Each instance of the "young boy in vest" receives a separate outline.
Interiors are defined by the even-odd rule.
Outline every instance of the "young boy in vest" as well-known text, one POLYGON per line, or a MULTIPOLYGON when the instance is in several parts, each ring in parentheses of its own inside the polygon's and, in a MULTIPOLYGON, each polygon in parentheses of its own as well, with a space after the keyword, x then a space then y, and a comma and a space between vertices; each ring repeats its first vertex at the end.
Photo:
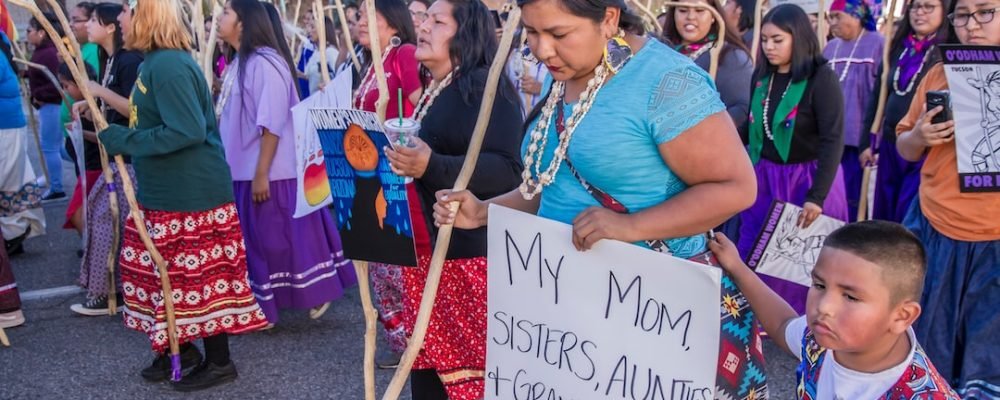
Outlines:
POLYGON ((813 284, 808 293, 805 316, 798 316, 788 304, 761 281, 757 275, 743 263, 733 243, 721 233, 709 245, 723 267, 733 278, 745 295, 768 335, 781 347, 801 360, 797 373, 797 394, 800 399, 818 400, 822 399, 887 400, 919 398, 924 399, 960 399, 947 382, 940 376, 916 340, 911 326, 921 313, 920 300, 925 274, 925 255, 921 242, 901 225, 882 221, 867 221, 844 226, 827 237, 812 274, 813 284))

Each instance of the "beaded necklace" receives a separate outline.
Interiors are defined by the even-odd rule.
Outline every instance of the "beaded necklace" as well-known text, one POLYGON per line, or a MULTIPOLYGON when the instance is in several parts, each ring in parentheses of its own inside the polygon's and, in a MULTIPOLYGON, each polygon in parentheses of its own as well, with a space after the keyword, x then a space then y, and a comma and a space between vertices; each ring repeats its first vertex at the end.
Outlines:
MULTIPOLYGON (((840 75, 839 80, 841 83, 845 80, 852 62, 855 53, 860 43, 866 32, 863 29, 861 33, 855 42, 849 55, 845 62, 845 66, 840 75)), ((844 40, 840 40, 834 50, 834 57, 838 57, 840 48, 844 40)))
POLYGON ((458 68, 448 73, 440 82, 432 83, 421 97, 414 111, 414 119, 418 122, 422 120, 436 99, 445 88, 451 83, 454 72, 458 68))
POLYGON ((542 157, 547 144, 548 132, 551 125, 556 107, 561 107, 565 96, 565 82, 557 81, 553 83, 552 92, 541 111, 540 116, 531 133, 528 147, 524 158, 525 166, 522 176, 522 183, 519 188, 523 198, 529 200, 540 194, 544 187, 554 182, 556 174, 567 154, 568 146, 574 132, 594 104, 598 93, 608 79, 609 72, 603 63, 595 69, 595 75, 589 80, 586 88, 573 108, 572 114, 567 120, 562 131, 558 133, 559 142, 554 152, 553 158, 544 172, 541 171, 542 157), (532 178, 532 166, 538 179, 532 178))
MULTIPOLYGON (((765 134, 769 140, 774 141, 774 137, 770 125, 770 103, 772 90, 774 79, 774 75, 773 73, 769 81, 767 95, 764 100, 763 115, 763 125, 765 134)), ((787 94, 788 90, 791 85, 791 81, 788 82, 781 97, 784 98, 787 94)))

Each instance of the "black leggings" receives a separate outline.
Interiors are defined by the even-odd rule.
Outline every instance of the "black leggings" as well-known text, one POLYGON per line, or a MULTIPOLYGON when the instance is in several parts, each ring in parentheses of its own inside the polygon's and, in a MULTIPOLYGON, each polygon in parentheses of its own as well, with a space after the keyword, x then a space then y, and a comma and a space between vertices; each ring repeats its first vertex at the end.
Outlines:
POLYGON ((448 400, 448 396, 446 392, 443 384, 438 375, 434 369, 424 369, 420 370, 412 370, 410 381, 412 400, 448 400))
POLYGON ((205 361, 210 362, 218 366, 224 366, 230 364, 230 353, 228 339, 228 335, 224 333, 204 338, 203 342, 205 350, 205 361))

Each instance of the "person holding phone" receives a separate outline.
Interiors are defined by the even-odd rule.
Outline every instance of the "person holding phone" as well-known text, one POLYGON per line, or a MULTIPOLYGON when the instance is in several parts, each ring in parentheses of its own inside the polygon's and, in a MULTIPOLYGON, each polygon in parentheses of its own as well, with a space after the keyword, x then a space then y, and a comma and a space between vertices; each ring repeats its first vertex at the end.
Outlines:
MULTIPOLYGON (((946 15, 953 0, 913 0, 904 7, 904 18, 890 41, 889 62, 881 67, 888 68, 889 81, 885 90, 886 99, 882 119, 870 135, 862 135, 860 162, 860 166, 877 165, 877 173, 873 178, 875 182, 874 197, 871 207, 872 219, 902 222, 919 188, 921 161, 910 162, 900 157, 896 149, 896 125, 907 112, 919 84, 932 66, 941 60, 937 45, 947 40, 953 31, 946 15)), ((883 94, 871 96, 863 128, 872 128, 879 100, 883 94)), ((882 76, 884 70, 880 69, 877 76, 882 76)))
MULTIPOLYGON (((924 158, 918 195, 903 223, 922 240, 927 252, 927 277, 921 301, 924 312, 915 327, 917 337, 942 374, 964 398, 1000 398, 1000 344, 995 337, 1000 328, 1000 315, 994 311, 1000 299, 1000 193, 960 193, 954 121, 935 119, 947 112, 947 106, 931 106, 935 91, 948 90, 944 66, 939 63, 930 69, 920 85, 906 115, 897 126, 897 148, 901 157, 911 162, 924 158)), ((948 16, 960 44, 1000 46, 1000 20, 994 17, 1000 6, 1000 0, 957 0, 948 16)))

